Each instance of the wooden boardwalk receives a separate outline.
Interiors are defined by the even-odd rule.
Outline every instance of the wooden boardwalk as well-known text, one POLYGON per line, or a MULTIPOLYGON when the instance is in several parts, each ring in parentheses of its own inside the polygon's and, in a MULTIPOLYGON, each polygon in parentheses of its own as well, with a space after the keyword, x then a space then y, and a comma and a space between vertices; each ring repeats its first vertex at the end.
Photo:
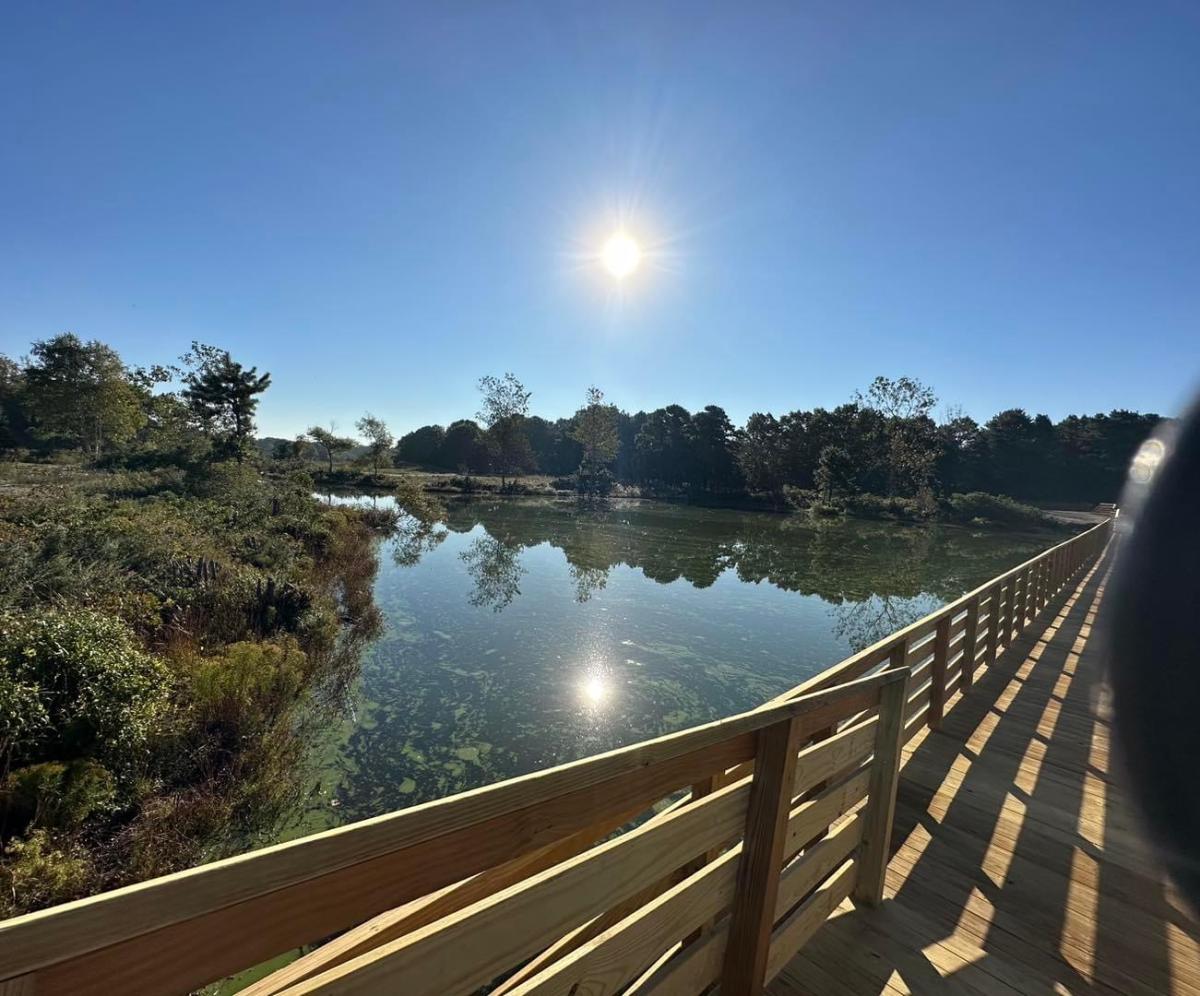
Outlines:
POLYGON ((1110 760, 1102 654, 1091 632, 1111 565, 1111 554, 1092 569, 1043 621, 1029 627, 965 697, 957 697, 939 732, 926 731, 908 743, 902 772, 884 904, 874 909, 856 908, 847 900, 768 987, 770 994, 977 994, 989 996, 1042 993, 1147 996, 1200 993, 1200 930, 1181 899, 1164 882, 1110 760))

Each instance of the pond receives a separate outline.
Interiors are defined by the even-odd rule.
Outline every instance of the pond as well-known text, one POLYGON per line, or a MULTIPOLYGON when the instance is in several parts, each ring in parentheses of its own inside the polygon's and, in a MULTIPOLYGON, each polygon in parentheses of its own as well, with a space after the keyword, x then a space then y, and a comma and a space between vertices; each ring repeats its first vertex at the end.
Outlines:
MULTIPOLYGON (((423 543, 384 541, 375 598, 385 617, 384 633, 366 654, 352 712, 319 749, 318 780, 307 812, 290 836, 408 806, 749 709, 1014 565, 1057 540, 1051 533, 790 516, 633 501, 592 508, 561 499, 452 500, 443 521, 423 543)), ((387 505, 392 499, 324 498, 387 505)))

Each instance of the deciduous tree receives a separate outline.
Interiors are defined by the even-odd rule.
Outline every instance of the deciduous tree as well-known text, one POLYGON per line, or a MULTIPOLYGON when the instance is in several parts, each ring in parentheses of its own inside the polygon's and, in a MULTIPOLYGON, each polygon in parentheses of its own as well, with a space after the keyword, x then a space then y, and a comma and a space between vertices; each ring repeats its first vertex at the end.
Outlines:
POLYGON ((328 463, 329 474, 333 473, 335 456, 355 448, 357 444, 353 438, 338 436, 333 429, 326 429, 320 426, 313 426, 308 429, 307 435, 318 448, 323 452, 328 463))
POLYGON ((531 394, 511 372, 506 372, 503 377, 485 376, 477 384, 482 395, 482 404, 477 416, 487 428, 489 446, 497 469, 501 476, 502 486, 506 485, 508 476, 516 476, 523 472, 533 469, 534 461, 524 423, 528 413, 531 394))
POLYGON ((368 412, 356 422, 356 429, 367 439, 367 455, 371 462, 374 476, 378 476, 379 471, 394 443, 393 437, 387 426, 382 420, 368 412))
POLYGON ((584 406, 575 413, 570 434, 571 438, 578 442, 582 449, 582 457, 578 470, 579 488, 591 492, 607 492, 611 484, 612 476, 610 468, 616 457, 619 443, 618 426, 618 413, 615 406, 604 403, 604 396, 601 390, 593 386, 588 389, 584 406))
POLYGON ((99 341, 82 341, 75 334, 65 333, 50 339, 33 342, 30 361, 24 373, 30 413, 39 434, 46 438, 61 437, 97 457, 106 444, 117 444, 131 439, 144 421, 139 392, 116 351, 99 341))

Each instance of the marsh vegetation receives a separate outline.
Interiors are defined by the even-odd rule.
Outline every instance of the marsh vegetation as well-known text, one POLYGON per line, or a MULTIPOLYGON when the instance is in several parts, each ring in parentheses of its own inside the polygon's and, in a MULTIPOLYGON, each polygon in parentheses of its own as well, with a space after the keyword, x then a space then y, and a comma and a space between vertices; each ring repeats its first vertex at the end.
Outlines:
MULTIPOLYGON (((386 422, 368 412, 356 424, 358 438, 315 426, 293 440, 256 438, 256 407, 272 378, 201 342, 173 365, 131 368, 106 344, 66 334, 35 343, 23 361, 0 358, 0 798, 0 914, 14 914, 177 869, 274 840, 443 795, 747 708, 1011 565, 1053 538, 1040 512, 1001 496, 954 491, 964 481, 1020 480, 1026 468, 1003 454, 1045 461, 1041 449, 1012 450, 1015 415, 973 427, 960 418, 934 423, 932 393, 917 381, 880 379, 847 406, 752 419, 740 430, 714 405, 692 414, 677 406, 629 416, 592 388, 573 417, 552 424, 529 413, 531 394, 513 374, 481 379, 479 419, 394 437, 386 422), (410 462, 458 469, 445 490, 496 495, 475 501, 431 495, 431 481, 393 470, 410 462), (346 479, 370 484, 374 498, 314 496, 315 488, 346 479), (522 501, 523 478, 540 465, 557 500, 522 501), (740 500, 791 511, 786 515, 699 507, 740 500), (630 493, 682 498, 690 505, 627 500, 630 493)), ((1152 415, 1108 420, 1121 428, 1096 465, 1105 468, 1152 415)))

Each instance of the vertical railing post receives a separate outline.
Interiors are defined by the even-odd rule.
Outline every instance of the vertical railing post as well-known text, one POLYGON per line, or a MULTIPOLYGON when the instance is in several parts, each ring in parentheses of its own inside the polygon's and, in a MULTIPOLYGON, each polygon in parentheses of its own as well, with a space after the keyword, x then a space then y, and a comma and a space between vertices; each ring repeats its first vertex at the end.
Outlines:
POLYGON ((999 586, 1003 603, 998 612, 998 640, 1001 649, 1005 649, 1009 646, 1011 635, 1012 602, 1014 586, 1014 578, 1010 577, 999 586))
POLYGON ((979 622, 980 598, 977 594, 968 602, 964 633, 962 662, 960 666, 960 672, 962 676, 960 686, 964 694, 970 690, 973 684, 976 665, 978 620, 979 622))
POLYGON ((904 648, 901 644, 898 656, 893 652, 889 669, 896 673, 896 680, 882 686, 880 691, 879 720, 869 777, 868 800, 864 816, 863 834, 857 879, 853 894, 855 900, 873 906, 878 905, 883 898, 893 825, 907 704, 909 670, 904 667, 904 648))
POLYGON ((950 626, 951 622, 950 613, 946 612, 937 622, 934 643, 934 654, 930 666, 931 679, 928 724, 931 730, 940 730, 944 713, 946 694, 946 676, 950 626))
POLYGON ((989 668, 995 664, 998 648, 998 640, 1000 628, 1000 614, 1002 591, 1002 585, 996 585, 991 590, 989 609, 988 629, 986 641, 986 661, 989 668))
POLYGON ((744 841, 725 952, 721 988, 726 993, 759 996, 764 984, 794 781, 801 727, 798 720, 792 719, 758 731, 754 772, 746 820, 744 841))
POLYGON ((1024 630, 1028 614, 1029 598, 1030 570, 1027 568, 1019 574, 1018 581, 1020 586, 1015 601, 1015 630, 1018 635, 1024 630))

